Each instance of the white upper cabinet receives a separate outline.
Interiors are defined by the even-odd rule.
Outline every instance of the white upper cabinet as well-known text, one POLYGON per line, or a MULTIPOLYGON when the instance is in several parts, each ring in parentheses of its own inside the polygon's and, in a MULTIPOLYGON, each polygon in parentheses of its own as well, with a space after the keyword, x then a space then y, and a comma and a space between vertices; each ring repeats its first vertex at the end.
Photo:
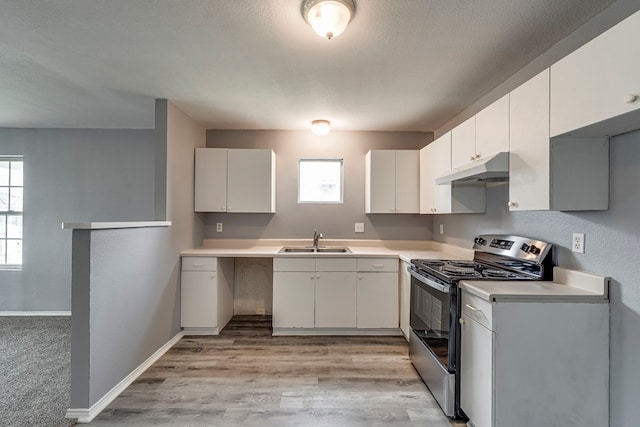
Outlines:
POLYGON ((195 167, 195 211, 202 212, 270 213, 275 212, 275 153, 269 149, 237 149, 197 148, 196 152, 195 167))
POLYGON ((556 63, 551 68, 551 120, 550 124, 551 136, 566 135, 577 137, 600 137, 618 134, 640 128, 640 11, 626 19, 556 63))
POLYGON ((476 146, 475 157, 479 159, 493 155, 500 152, 509 152, 509 95, 507 94, 492 104, 476 114, 475 129, 476 133, 475 138, 476 146))
POLYGON ((476 117, 474 116, 456 127, 451 132, 451 168, 456 168, 468 163, 476 159, 476 117))
POLYGON ((452 132, 448 132, 420 150, 420 214, 429 214, 470 213, 480 213, 485 212, 486 190, 484 186, 476 185, 454 185, 450 184, 436 185, 434 180, 451 169, 451 146, 452 132))
POLYGON ((210 148, 212 149, 197 148, 195 156, 195 211, 200 212, 226 212, 227 196, 227 149, 210 148))
POLYGON ((228 151, 228 173, 227 212, 258 213, 262 212, 271 213, 275 212, 275 153, 268 149, 234 149, 228 151))
POLYGON ((506 95, 461 124, 452 130, 451 141, 451 169, 458 168, 473 161, 488 157, 497 153, 509 151, 509 95, 506 95))
POLYGON ((365 213, 419 213, 419 152, 415 150, 371 150, 366 154, 365 213))
POLYGON ((549 134, 549 69, 547 69, 510 93, 510 151, 509 174, 509 207, 511 211, 523 210, 559 210, 563 211, 582 210, 606 210, 608 206, 609 147, 607 139, 600 138, 584 139, 555 138, 551 141, 549 134))

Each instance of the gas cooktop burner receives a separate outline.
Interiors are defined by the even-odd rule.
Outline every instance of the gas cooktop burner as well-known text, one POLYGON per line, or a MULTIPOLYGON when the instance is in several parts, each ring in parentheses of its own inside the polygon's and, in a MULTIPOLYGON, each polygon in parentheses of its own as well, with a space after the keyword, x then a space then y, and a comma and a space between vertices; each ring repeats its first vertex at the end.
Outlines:
POLYGON ((518 277, 518 275, 514 273, 505 270, 501 270, 490 268, 482 270, 482 275, 486 277, 499 278, 514 278, 518 277))
POLYGON ((421 260, 422 264, 429 267, 439 267, 444 265, 444 262, 439 260, 421 260))
POLYGON ((465 268, 472 269, 477 265, 474 261, 458 260, 448 260, 448 265, 456 267, 461 267, 465 268))
POLYGON ((456 276, 481 276, 473 267, 468 268, 466 267, 457 267, 454 265, 449 266, 442 267, 442 272, 449 275, 456 276))

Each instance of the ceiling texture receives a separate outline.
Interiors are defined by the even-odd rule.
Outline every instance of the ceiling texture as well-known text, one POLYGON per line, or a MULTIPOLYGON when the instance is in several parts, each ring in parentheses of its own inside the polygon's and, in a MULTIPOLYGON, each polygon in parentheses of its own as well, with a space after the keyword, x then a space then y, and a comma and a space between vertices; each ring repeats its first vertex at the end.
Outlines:
POLYGON ((336 130, 402 131, 433 131, 611 4, 613 0, 356 0, 356 14, 344 34, 329 41, 316 35, 301 16, 301 0, 60 0, 52 1, 0 0, 0 127, 121 128, 152 128, 154 124, 154 98, 167 98, 207 129, 308 129, 312 119, 329 119, 336 130))

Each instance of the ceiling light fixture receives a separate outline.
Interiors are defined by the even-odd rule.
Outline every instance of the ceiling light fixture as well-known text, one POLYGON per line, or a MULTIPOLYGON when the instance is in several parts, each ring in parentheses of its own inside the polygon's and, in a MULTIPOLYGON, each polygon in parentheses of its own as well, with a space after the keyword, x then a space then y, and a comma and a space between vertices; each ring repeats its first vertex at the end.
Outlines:
POLYGON ((314 135, 321 136, 326 135, 330 132, 331 128, 330 123, 328 120, 313 120, 312 123, 311 130, 314 135))
POLYGON ((304 0, 302 4, 302 14, 305 19, 317 34, 330 40, 331 39, 338 36, 343 33, 355 13, 355 5, 353 0, 304 0))

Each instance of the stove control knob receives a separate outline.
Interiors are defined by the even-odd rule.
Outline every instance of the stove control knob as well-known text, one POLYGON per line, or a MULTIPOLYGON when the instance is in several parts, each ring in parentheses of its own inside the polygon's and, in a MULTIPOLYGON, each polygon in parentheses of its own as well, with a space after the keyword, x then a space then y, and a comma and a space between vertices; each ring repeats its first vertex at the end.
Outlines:
POLYGON ((477 245, 484 246, 486 244, 486 240, 481 237, 476 237, 474 241, 477 245))
POLYGON ((540 254, 540 248, 537 247, 533 245, 531 245, 528 252, 532 254, 536 255, 540 254))
POLYGON ((525 243, 523 243, 520 249, 524 252, 527 253, 528 253, 528 252, 530 248, 530 246, 525 243))

